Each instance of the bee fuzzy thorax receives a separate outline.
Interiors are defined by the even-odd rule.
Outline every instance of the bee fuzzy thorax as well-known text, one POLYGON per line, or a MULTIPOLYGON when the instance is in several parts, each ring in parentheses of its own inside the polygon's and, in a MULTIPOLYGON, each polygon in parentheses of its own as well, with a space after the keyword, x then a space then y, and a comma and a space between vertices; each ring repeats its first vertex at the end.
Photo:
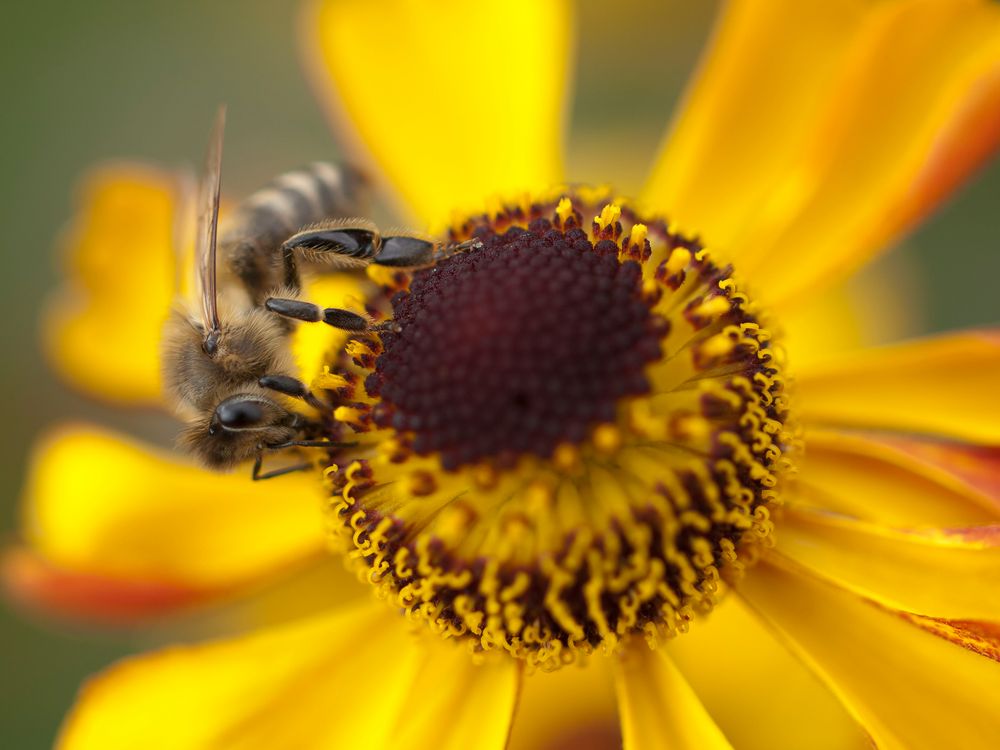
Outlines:
POLYGON ((326 474, 332 496, 330 516, 334 537, 386 597, 445 636, 467 639, 479 649, 501 649, 548 669, 598 647, 612 648, 634 633, 655 640, 683 630, 694 614, 711 608, 720 595, 722 579, 753 561, 755 548, 770 539, 769 511, 794 446, 778 350, 763 313, 697 240, 674 233, 662 219, 640 217, 626 204, 581 191, 472 217, 454 226, 446 244, 465 247, 414 271, 378 275, 384 285, 366 301, 375 325, 352 338, 328 364, 325 379, 335 424, 357 443, 336 453, 326 474))

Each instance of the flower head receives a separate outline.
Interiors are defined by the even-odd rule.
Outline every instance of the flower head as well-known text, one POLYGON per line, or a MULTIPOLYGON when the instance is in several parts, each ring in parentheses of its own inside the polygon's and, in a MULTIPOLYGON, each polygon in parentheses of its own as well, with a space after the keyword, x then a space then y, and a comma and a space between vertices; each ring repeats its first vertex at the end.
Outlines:
POLYGON ((587 192, 512 206, 464 221, 452 231, 452 240, 476 245, 411 275, 395 273, 367 299, 380 333, 358 335, 326 369, 336 395, 335 416, 356 444, 334 454, 327 475, 332 492, 331 523, 368 576, 402 607, 452 637, 470 637, 480 649, 498 648, 549 669, 573 660, 577 651, 608 647, 633 634, 672 636, 698 611, 708 610, 718 592, 720 569, 740 565, 746 550, 770 536, 769 512, 791 443, 780 358, 755 306, 695 240, 673 234, 662 219, 642 219, 630 209, 587 192))
MULTIPOLYGON (((441 241, 434 259, 420 268, 329 274, 305 292, 310 301, 354 311, 352 331, 303 323, 292 345, 313 398, 300 412, 326 430, 315 473, 255 484, 154 460, 105 436, 78 431, 43 449, 34 476, 34 549, 12 557, 12 581, 40 599, 68 580, 115 603, 147 580, 147 611, 228 591, 330 545, 387 601, 345 605, 341 587, 312 588, 312 601, 336 611, 238 638, 165 651, 114 667, 89 686, 62 733, 64 748, 167 747, 542 747, 607 737, 616 709, 626 747, 826 746, 989 747, 997 733, 999 516, 996 477, 1000 418, 992 393, 1000 365, 996 334, 962 334, 811 358, 794 322, 815 295, 917 221, 1000 142, 1000 8, 982 1, 895 0, 874 5, 729 2, 696 83, 637 200, 562 182, 557 152, 562 89, 571 24, 564 3, 455 3, 434 13, 412 3, 331 0, 311 6, 304 25, 313 77, 370 158, 441 241), (96 453, 117 461, 128 480, 104 485, 86 514, 51 478, 73 467, 81 484, 96 453), (117 543, 115 522, 154 515, 172 520, 117 543), (458 65, 450 41, 473 31, 476 53, 458 65), (500 95, 518 82, 518 100, 500 95)), ((820 351, 834 332, 815 330, 820 351)))

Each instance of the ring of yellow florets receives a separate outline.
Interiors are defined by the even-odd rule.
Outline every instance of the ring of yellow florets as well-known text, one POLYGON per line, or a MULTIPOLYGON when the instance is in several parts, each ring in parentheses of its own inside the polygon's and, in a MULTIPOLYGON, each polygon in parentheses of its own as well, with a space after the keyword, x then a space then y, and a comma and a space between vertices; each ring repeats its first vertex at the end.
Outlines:
POLYGON ((326 472, 333 496, 329 519, 335 544, 344 546, 366 577, 403 609, 448 636, 472 639, 478 648, 500 648, 547 669, 638 632, 652 639, 682 631, 695 613, 708 610, 718 597, 721 574, 739 567, 770 532, 768 508, 787 461, 786 405, 778 356, 754 306, 696 241, 673 233, 662 220, 641 221, 627 208, 575 192, 554 201, 504 208, 454 227, 451 240, 482 239, 461 257, 446 257, 429 270, 385 275, 367 305, 372 317, 393 323, 353 338, 316 384, 339 401, 333 416, 355 434, 356 446, 341 452, 326 472), (515 283, 505 283, 521 263, 534 269, 515 283), (505 287, 494 299, 484 285, 505 287), (594 286, 611 292, 597 299, 594 286), (583 346, 559 340, 568 334, 583 346))

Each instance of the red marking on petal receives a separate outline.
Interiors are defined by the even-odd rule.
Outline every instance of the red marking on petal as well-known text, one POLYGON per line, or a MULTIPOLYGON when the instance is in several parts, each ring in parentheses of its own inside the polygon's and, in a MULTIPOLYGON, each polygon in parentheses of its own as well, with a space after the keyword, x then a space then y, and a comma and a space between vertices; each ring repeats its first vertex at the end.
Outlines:
POLYGON ((1000 70, 979 82, 957 113, 946 131, 941 135, 926 165, 912 185, 913 197, 903 221, 905 225, 916 223, 950 195, 995 153, 1000 145, 1000 70))
POLYGON ((8 598, 31 610, 55 617, 116 624, 152 617, 180 609, 209 598, 210 592, 161 581, 128 579, 114 576, 68 570, 54 565, 28 550, 15 548, 5 551, 0 562, 0 582, 8 598))
POLYGON ((1000 446, 984 446, 897 435, 877 435, 874 439, 892 446, 919 460, 933 465, 949 473, 1000 503, 1000 446))
POLYGON ((974 526, 959 528, 950 528, 945 530, 946 537, 953 537, 957 540, 966 543, 974 544, 985 548, 1000 546, 1000 525, 990 524, 992 525, 974 526))
MULTIPOLYGON (((897 612, 901 618, 926 631, 987 658, 1000 662, 1000 623, 966 620, 954 620, 939 618, 904 612, 897 612)), ((984 596, 992 595, 988 592, 984 591, 984 596)))

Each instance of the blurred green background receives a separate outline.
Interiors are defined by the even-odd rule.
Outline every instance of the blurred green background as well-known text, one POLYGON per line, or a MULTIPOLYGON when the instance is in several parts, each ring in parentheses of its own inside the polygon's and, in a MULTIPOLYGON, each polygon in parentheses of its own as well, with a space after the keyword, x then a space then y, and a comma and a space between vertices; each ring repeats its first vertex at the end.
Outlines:
MULTIPOLYGON (((36 345, 38 313, 58 277, 52 248, 68 219, 76 180, 89 166, 106 159, 129 157, 171 166, 198 163, 216 104, 229 103, 225 187, 240 196, 281 171, 315 159, 336 157, 336 147, 299 71, 292 4, 265 0, 233 2, 91 0, 82 3, 39 1, 7 5, 0 31, 4 108, 0 123, 3 162, 2 211, 2 372, 5 429, 0 434, 0 527, 6 538, 14 533, 23 468, 34 438, 48 426, 65 419, 90 419, 148 435, 168 433, 163 419, 149 415, 112 415, 65 390, 48 372, 36 345)), ((708 33, 715 2, 623 2, 608 16, 604 2, 581 0, 581 32, 569 159, 573 179, 614 182, 624 189, 634 188, 708 33)), ((923 331, 1000 321, 996 279, 1000 277, 1000 164, 993 165, 881 266, 899 271, 923 296, 920 311, 923 331)), ((117 656, 144 648, 163 636, 124 632, 104 633, 40 622, 0 604, 0 748, 48 748, 81 680, 117 656)))

